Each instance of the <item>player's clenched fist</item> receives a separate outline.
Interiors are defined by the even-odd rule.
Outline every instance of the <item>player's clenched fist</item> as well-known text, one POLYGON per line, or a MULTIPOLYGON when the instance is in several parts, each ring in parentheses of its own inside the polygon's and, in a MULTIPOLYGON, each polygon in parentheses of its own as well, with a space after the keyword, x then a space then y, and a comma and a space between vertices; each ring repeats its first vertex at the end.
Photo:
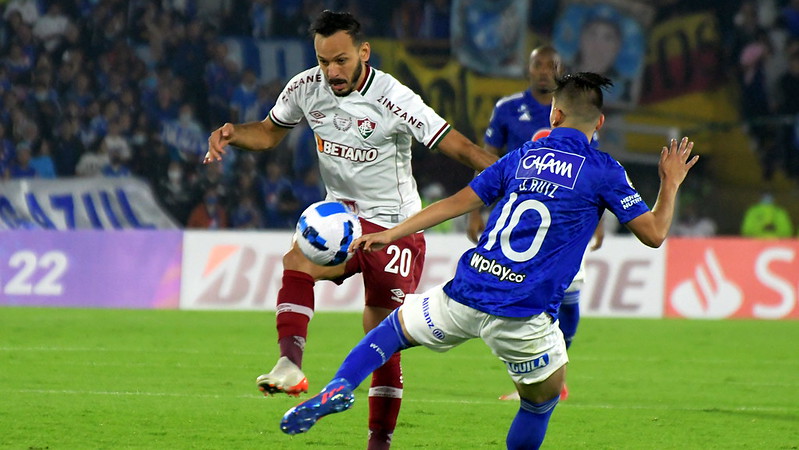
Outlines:
POLYGON ((225 123, 223 126, 212 132, 208 140, 208 150, 203 161, 204 165, 214 161, 220 161, 222 157, 226 152, 225 147, 232 141, 234 132, 234 125, 230 123, 225 123))

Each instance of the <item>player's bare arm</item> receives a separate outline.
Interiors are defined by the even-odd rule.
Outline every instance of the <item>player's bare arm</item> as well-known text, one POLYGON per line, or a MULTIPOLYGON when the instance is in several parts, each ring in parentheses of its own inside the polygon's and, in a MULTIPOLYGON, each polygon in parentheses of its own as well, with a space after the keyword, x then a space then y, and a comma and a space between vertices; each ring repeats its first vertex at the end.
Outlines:
POLYGON ((650 247, 657 248, 662 244, 667 235, 672 222, 677 192, 689 170, 695 165, 699 158, 697 154, 688 161, 694 144, 685 137, 679 141, 672 139, 670 145, 662 148, 658 167, 661 181, 657 199, 652 210, 638 217, 627 223, 627 227, 636 235, 641 242, 650 247))
POLYGON ((476 145, 455 129, 451 129, 438 145, 438 149, 444 154, 453 159, 477 171, 481 171, 495 162, 498 158, 497 156, 488 152, 482 148, 476 145))
POLYGON ((238 124, 227 123, 212 132, 208 140, 208 151, 203 162, 205 164, 221 160, 223 155, 227 153, 226 147, 230 144, 249 151, 262 151, 270 149, 277 145, 286 135, 290 129, 276 126, 267 116, 263 121, 238 124))
POLYGON ((416 232, 432 227, 452 218, 456 217, 478 208, 484 204, 471 187, 467 186, 455 194, 432 204, 402 222, 395 227, 378 233, 366 234, 353 241, 349 250, 353 251, 360 248, 366 251, 379 251, 391 242, 416 232))
MULTIPOLYGON (((476 243, 484 230, 485 226, 481 210, 477 209, 469 213, 467 225, 467 236, 471 242, 476 243)), ((500 149, 489 144, 484 144, 484 150, 498 158, 500 149)))

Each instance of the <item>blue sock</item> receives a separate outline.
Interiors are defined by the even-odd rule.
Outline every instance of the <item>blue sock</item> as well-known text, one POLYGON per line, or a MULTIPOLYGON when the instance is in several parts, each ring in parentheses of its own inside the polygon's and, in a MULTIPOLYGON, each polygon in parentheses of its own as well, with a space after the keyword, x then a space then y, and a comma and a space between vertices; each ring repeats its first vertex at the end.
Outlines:
POLYGON ((405 337, 401 328, 396 309, 382 321, 377 327, 372 330, 352 349, 339 368, 333 379, 344 378, 350 385, 354 389, 370 374, 385 363, 395 352, 411 347, 410 343, 405 337))
POLYGON ((512 423, 506 439, 507 450, 519 450, 538 449, 543 443, 548 425, 549 420, 553 411, 559 400, 559 395, 546 402, 538 404, 534 404, 525 399, 521 399, 521 405, 519 410, 512 423))
POLYGON ((558 314, 559 323, 559 327, 563 333, 567 349, 569 348, 576 333, 580 317, 579 303, 580 291, 566 292, 563 302, 562 302, 560 306, 558 314))

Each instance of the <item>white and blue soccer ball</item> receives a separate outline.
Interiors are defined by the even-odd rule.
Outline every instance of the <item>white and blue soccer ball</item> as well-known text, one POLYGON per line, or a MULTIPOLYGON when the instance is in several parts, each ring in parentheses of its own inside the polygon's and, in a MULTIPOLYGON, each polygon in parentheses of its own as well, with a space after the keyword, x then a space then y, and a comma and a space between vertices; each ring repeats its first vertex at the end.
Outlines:
POLYGON ((342 203, 334 201, 322 201, 310 205, 304 210, 299 219, 296 228, 296 240, 300 249, 306 257, 316 264, 327 266, 334 266, 345 262, 353 255, 348 252, 349 245, 363 233, 358 217, 342 203))

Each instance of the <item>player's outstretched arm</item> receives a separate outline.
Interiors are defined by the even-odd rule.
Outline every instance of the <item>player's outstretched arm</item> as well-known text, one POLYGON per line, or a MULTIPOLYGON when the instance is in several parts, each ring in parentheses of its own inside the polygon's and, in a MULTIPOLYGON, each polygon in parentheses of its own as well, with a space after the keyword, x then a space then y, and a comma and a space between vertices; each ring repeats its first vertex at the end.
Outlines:
POLYGON ((696 163, 700 157, 696 155, 688 161, 694 144, 685 137, 679 141, 673 139, 668 147, 663 146, 658 167, 661 182, 657 199, 652 210, 638 217, 627 223, 627 227, 637 236, 640 241, 651 247, 657 248, 662 244, 668 233, 673 217, 677 192, 688 172, 696 163))
POLYGON ((366 251, 379 251, 389 243, 408 235, 432 227, 452 218, 456 217, 480 207, 484 204, 471 187, 467 186, 455 194, 432 204, 390 229, 377 233, 363 235, 352 243, 349 250, 353 251, 360 248, 366 251))
MULTIPOLYGON (((473 243, 477 243, 485 228, 485 223, 483 218, 481 209, 479 208, 472 211, 468 214, 466 231, 468 239, 473 243)), ((484 149, 489 153, 499 158, 500 149, 489 144, 485 144, 484 149)))
POLYGON ((442 153, 455 160, 479 172, 495 162, 499 157, 490 153, 472 142, 459 132, 453 128, 442 140, 437 147, 442 153))
POLYGON ((212 132, 208 140, 208 150, 203 162, 205 164, 221 160, 223 155, 227 153, 226 147, 230 144, 249 151, 261 151, 270 149, 277 145, 286 135, 290 129, 276 126, 267 116, 263 121, 238 124, 227 123, 212 132))

